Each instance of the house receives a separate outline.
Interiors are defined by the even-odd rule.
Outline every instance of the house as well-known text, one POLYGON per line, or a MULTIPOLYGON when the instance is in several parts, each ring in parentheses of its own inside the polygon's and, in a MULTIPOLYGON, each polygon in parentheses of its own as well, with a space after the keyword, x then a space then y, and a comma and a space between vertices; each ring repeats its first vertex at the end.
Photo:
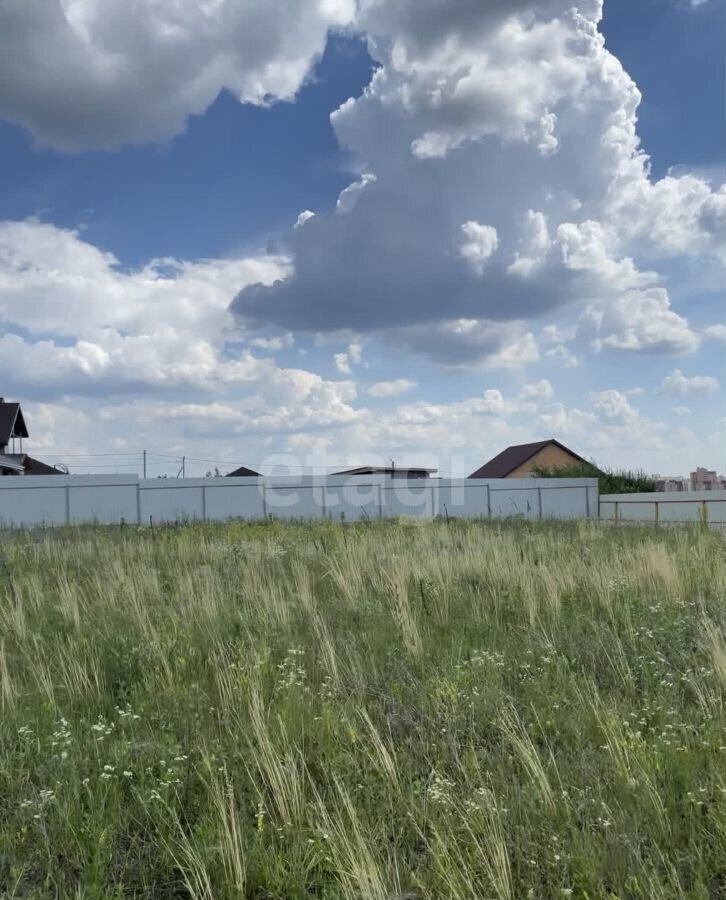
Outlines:
POLYGON ((29 435, 20 404, 6 401, 0 397, 0 476, 19 475, 44 475, 63 474, 60 470, 30 456, 23 451, 23 439, 27 439, 29 435))
POLYGON ((257 472, 245 466, 242 466, 228 473, 226 477, 260 477, 260 473, 257 472))
POLYGON ((24 438, 27 439, 29 435, 19 403, 8 403, 0 396, 0 454, 5 455, 9 453, 15 454, 17 452, 22 453, 23 447, 22 443, 24 438))
POLYGON ((376 475, 386 475, 396 478, 416 479, 417 478, 428 478, 438 470, 434 468, 408 467, 386 466, 363 466, 333 473, 331 474, 336 475, 365 476, 376 475))
POLYGON ((550 470, 570 468, 575 465, 586 463, 583 458, 556 440, 552 439, 538 442, 510 446, 471 474, 468 478, 516 478, 532 476, 535 470, 540 469, 550 470))

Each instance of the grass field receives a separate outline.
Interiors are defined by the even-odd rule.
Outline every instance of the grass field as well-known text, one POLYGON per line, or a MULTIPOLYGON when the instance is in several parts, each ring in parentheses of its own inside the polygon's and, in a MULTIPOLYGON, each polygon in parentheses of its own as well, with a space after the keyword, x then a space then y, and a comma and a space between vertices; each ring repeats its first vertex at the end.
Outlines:
POLYGON ((450 523, 332 526, 227 525, 144 530, 87 529, 2 536, 0 550, 0 896, 23 898, 344 898, 348 900, 525 900, 529 898, 726 898, 726 543, 706 530, 645 530, 588 525, 450 523))

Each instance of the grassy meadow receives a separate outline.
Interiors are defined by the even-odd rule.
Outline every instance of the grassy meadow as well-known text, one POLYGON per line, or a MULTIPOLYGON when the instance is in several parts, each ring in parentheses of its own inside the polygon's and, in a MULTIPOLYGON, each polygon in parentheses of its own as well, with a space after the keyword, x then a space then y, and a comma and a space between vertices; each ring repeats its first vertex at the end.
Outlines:
POLYGON ((0 535, 0 896, 4 898, 131 898, 385 900, 726 899, 726 544, 722 535, 704 530, 610 528, 591 523, 556 524, 435 522, 350 525, 201 525, 149 530, 90 528, 0 535))

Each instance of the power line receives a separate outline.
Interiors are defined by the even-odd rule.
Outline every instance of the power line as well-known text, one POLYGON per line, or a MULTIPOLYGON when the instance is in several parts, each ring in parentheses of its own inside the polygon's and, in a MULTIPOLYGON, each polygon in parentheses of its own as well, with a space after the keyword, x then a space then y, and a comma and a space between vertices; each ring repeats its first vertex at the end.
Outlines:
POLYGON ((68 475, 83 475, 88 469, 101 470, 100 474, 117 475, 137 475, 139 470, 130 468, 129 466, 68 466, 69 470, 73 469, 76 471, 69 471, 68 475))
MULTIPOLYGON (((138 450, 140 451, 89 453, 73 453, 65 454, 60 451, 41 454, 45 457, 58 458, 68 462, 75 469, 113 469, 122 468, 126 469, 136 466, 142 469, 145 455, 147 468, 167 466, 167 462, 175 464, 175 468, 182 465, 182 462, 219 466, 232 466, 236 467, 240 465, 240 457, 233 459, 219 459, 188 456, 184 454, 172 454, 138 450), (92 461, 98 459, 107 459, 115 461, 101 464, 92 461), (73 464, 72 460, 80 461, 73 464)), ((299 474, 333 474, 343 468, 355 468, 357 464, 345 463, 323 466, 281 463, 258 463, 247 460, 244 464, 254 469, 285 470, 291 476, 299 474)), ((440 470, 435 474, 439 477, 458 478, 466 477, 465 473, 454 473, 440 470)), ((415 468, 415 466, 400 465, 400 468, 415 468)))
POLYGON ((141 455, 141 451, 131 451, 123 453, 88 453, 84 454, 74 453, 63 453, 62 451, 48 452, 40 451, 44 457, 53 456, 51 457, 62 456, 65 458, 99 458, 122 457, 138 457, 141 455))
MULTIPOLYGON (((132 462, 143 461, 144 450, 121 453, 109 453, 65 454, 60 451, 43 453, 43 457, 61 457, 65 459, 88 459, 111 458, 117 459, 124 458, 132 462)), ((206 458, 192 457, 182 453, 176 455, 161 453, 154 451, 146 451, 147 458, 154 457, 179 463, 184 459, 188 462, 195 462, 220 465, 240 466, 240 457, 232 459, 206 458)), ((325 472, 338 469, 342 466, 352 467, 357 464, 342 463, 332 464, 327 466, 301 465, 282 463, 274 463, 271 467, 310 471, 325 472)), ((270 468, 270 464, 246 461, 245 465, 270 468)), ((160 465, 163 463, 153 463, 150 459, 147 465, 160 465)))

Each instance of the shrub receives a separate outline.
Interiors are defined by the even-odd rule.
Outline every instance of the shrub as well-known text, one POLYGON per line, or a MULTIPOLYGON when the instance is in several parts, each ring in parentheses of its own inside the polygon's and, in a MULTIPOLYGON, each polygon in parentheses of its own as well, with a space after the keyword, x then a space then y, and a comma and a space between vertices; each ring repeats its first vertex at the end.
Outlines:
POLYGON ((540 468, 534 470, 535 477, 548 478, 597 478, 599 483, 600 495, 615 494, 655 492, 656 488, 656 480, 643 471, 619 470, 598 467, 593 461, 571 465, 565 468, 554 469, 540 468))

